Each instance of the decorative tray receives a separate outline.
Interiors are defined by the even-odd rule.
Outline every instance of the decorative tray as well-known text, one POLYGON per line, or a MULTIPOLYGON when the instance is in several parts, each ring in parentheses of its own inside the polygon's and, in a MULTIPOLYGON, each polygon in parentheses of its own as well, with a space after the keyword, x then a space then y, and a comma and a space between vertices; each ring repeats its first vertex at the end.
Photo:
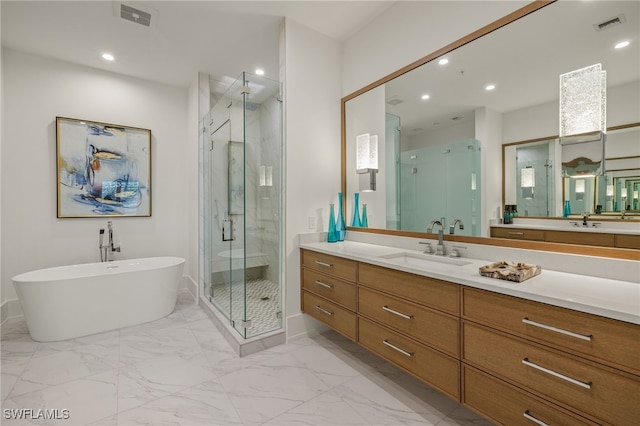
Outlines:
POLYGON ((542 270, 540 265, 529 265, 519 262, 513 262, 502 261, 479 267, 480 275, 493 278, 516 282, 521 282, 540 274, 542 270))

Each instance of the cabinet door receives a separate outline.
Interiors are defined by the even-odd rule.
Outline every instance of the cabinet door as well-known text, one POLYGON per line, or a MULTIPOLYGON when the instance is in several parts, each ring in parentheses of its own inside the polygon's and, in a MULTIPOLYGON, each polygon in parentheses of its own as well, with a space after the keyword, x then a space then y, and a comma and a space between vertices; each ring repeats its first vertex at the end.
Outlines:
POLYGON ((321 321, 340 333, 352 340, 356 341, 356 314, 345 309, 323 298, 317 296, 306 291, 303 291, 303 307, 304 312, 321 321))
POLYGON ((455 357, 459 357, 459 318, 394 297, 359 286, 358 291, 358 313, 399 331, 446 352, 455 357))
POLYGON ((459 395, 460 361, 423 345, 413 340, 398 334, 361 317, 358 320, 358 343, 375 353, 459 401, 459 395))
POLYGON ((350 281, 355 281, 356 279, 357 262, 351 260, 322 253, 306 250, 302 250, 302 265, 306 267, 350 281))
POLYGON ((459 315, 459 285, 440 280, 372 265, 360 263, 358 267, 358 283, 403 298, 455 315, 459 315))
POLYGON ((597 425, 587 419, 532 395, 518 388, 464 364, 463 369, 462 402, 469 407, 500 424, 511 426, 555 425, 597 425))
POLYGON ((355 311, 356 307, 356 285, 316 271, 303 268, 303 288, 308 291, 328 299, 351 310, 355 311))

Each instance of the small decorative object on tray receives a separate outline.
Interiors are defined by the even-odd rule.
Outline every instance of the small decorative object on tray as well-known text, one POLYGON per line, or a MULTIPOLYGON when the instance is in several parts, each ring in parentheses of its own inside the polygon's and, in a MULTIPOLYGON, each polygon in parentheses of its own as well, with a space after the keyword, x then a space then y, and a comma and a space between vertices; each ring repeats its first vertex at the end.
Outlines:
POLYGON ((521 282, 541 273, 541 266, 537 265, 529 265, 519 262, 513 262, 502 261, 483 266, 479 268, 480 274, 483 276, 505 280, 516 282, 521 282))

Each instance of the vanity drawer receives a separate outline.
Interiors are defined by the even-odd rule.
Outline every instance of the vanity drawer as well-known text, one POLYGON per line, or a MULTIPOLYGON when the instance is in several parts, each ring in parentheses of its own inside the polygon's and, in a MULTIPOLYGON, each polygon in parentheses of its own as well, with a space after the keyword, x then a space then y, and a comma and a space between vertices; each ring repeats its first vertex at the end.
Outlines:
POLYGON ((538 393, 543 398, 551 398, 559 403, 600 420, 617 425, 634 425, 640 417, 640 378, 592 363, 557 351, 471 323, 463 320, 463 337, 462 356, 464 361, 497 376, 538 393))
POLYGON ((329 274, 351 281, 356 281, 356 276, 357 264, 355 261, 312 251, 302 250, 302 265, 305 267, 320 271, 329 274))
POLYGON ((491 227, 491 237, 500 238, 516 239, 520 240, 545 241, 545 231, 541 230, 530 229, 520 228, 513 228, 495 227, 491 227))
POLYGON ((548 345, 578 353, 582 356, 640 375, 640 326, 629 323, 513 297, 470 288, 463 288, 462 318, 488 325, 548 345))
POLYGON ((352 340, 356 341, 356 314, 345 309, 327 300, 305 291, 303 293, 303 303, 302 310, 311 316, 323 322, 335 330, 352 340))
POLYGON ((363 315, 444 351, 455 357, 459 357, 459 318, 431 309, 368 289, 359 286, 358 291, 358 313, 363 315))
POLYGON ((358 341, 361 345, 419 378, 459 401, 459 390, 460 362, 455 359, 435 350, 429 348, 359 316, 358 321, 359 332, 358 341))
POLYGON ((615 235, 615 247, 622 248, 636 249, 640 250, 640 235, 616 234, 615 235))
POLYGON ((503 381, 479 371, 469 366, 463 365, 462 403, 491 419, 500 424, 511 426, 531 426, 536 424, 557 425, 597 425, 597 424, 560 407, 547 402, 503 381))
POLYGON ((459 315, 459 285, 435 279, 363 263, 359 263, 358 282, 363 285, 431 307, 456 315, 459 315))
POLYGON ((614 234, 590 232, 552 231, 548 230, 545 233, 545 241, 549 242, 573 244, 584 245, 593 245, 610 247, 614 246, 614 234))
POLYGON ((356 288, 355 284, 347 282, 341 280, 319 272, 307 269, 303 269, 303 288, 306 290, 328 299, 349 309, 355 311, 356 307, 356 288))

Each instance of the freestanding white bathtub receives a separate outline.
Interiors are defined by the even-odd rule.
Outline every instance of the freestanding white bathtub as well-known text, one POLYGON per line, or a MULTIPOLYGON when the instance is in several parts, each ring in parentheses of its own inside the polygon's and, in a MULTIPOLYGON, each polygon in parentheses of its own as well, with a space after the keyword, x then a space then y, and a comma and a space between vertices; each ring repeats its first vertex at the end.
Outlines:
POLYGON ((177 257, 155 257, 138 259, 64 266, 38 270, 21 274, 12 278, 32 338, 36 341, 45 342, 65 340, 152 321, 170 314, 174 309, 185 259, 177 257))

